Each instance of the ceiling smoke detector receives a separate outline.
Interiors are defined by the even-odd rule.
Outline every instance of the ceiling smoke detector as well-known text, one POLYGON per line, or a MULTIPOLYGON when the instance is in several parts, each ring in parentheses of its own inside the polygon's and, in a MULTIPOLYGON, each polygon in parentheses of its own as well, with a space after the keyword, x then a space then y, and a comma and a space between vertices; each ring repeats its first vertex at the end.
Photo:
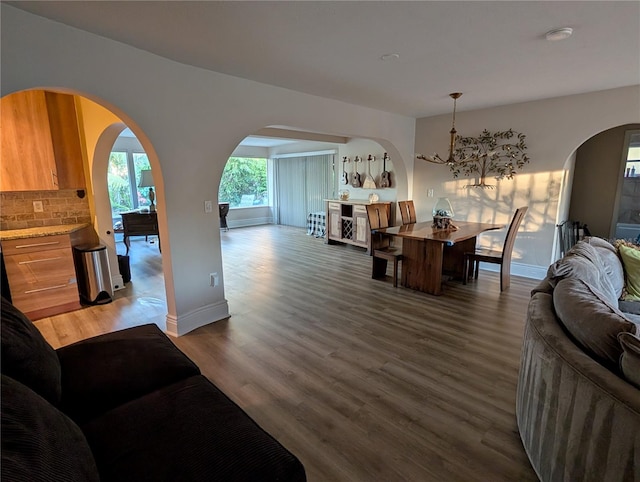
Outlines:
POLYGON ((568 27, 561 28, 555 29, 548 31, 545 35, 546 40, 551 41, 559 41, 564 40, 570 37, 573 32, 573 28, 568 27))

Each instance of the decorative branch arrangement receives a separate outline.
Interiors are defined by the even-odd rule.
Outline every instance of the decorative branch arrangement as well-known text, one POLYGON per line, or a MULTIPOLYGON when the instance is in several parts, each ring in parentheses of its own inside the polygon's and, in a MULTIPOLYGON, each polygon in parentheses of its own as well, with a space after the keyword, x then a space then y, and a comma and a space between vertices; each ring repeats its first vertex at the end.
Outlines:
POLYGON ((527 147, 525 141, 526 135, 510 130, 492 133, 484 129, 479 137, 458 137, 457 146, 454 152, 454 163, 448 163, 455 179, 461 174, 466 176, 479 175, 479 180, 471 187, 490 188, 496 187, 486 183, 487 175, 493 174, 496 179, 513 179, 517 170, 521 169, 531 160, 526 154, 527 147), (514 142, 507 142, 515 136, 518 140, 514 142))
POLYGON ((458 178, 461 174, 468 177, 476 175, 480 178, 468 187, 492 188, 496 186, 486 183, 486 176, 493 174, 496 179, 512 179, 519 169, 523 168, 531 159, 525 154, 527 147, 525 141, 526 135, 509 130, 492 133, 485 130, 477 137, 457 137, 455 141, 455 147, 449 158, 445 161, 435 156, 426 156, 419 154, 416 158, 432 162, 448 165, 453 174, 454 178, 458 178), (508 143, 515 135, 517 141, 508 143))

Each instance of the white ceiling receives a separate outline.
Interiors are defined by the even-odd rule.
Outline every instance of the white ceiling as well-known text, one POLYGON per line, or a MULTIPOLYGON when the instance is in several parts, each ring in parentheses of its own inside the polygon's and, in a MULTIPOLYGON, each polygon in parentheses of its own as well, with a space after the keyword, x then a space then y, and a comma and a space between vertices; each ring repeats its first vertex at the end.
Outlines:
POLYGON ((414 117, 423 117, 450 112, 453 103, 447 94, 456 90, 465 94, 457 103, 460 111, 640 84, 640 1, 473 1, 469 2, 447 1, 297 1, 293 2, 207 1, 188 2, 106 1, 23 1, 3 3, 187 64, 316 95, 414 117), (570 39, 554 43, 544 40, 545 31, 566 26, 575 29, 570 39), (400 58, 384 61, 381 55, 398 53, 400 58))

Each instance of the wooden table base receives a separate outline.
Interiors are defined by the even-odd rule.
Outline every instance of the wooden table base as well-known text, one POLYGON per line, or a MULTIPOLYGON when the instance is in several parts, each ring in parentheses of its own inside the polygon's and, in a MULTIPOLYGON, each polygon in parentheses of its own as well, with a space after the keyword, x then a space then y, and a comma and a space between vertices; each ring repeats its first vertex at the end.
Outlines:
POLYGON ((476 237, 459 242, 452 246, 447 246, 442 242, 430 240, 419 240, 408 238, 403 238, 403 255, 401 284, 405 287, 425 292, 434 295, 441 295, 443 274, 462 279, 464 268, 464 252, 475 250, 476 237))

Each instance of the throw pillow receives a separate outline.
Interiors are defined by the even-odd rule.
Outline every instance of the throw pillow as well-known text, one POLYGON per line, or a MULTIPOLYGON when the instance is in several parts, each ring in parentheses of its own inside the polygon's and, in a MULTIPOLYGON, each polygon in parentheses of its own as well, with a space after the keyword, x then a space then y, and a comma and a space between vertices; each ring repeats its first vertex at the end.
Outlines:
POLYGON ((608 301, 617 306, 618 295, 610 281, 603 263, 594 246, 591 245, 584 241, 579 241, 563 258, 557 261, 548 268, 547 276, 552 286, 555 286, 561 279, 574 278, 583 280, 595 288, 601 293, 606 296, 608 301))
POLYGON ((1 412, 2 480, 51 482, 66 481, 99 481, 96 464, 86 439, 79 427, 60 411, 26 386, 2 374, 1 381, 1 412))
POLYGON ((619 248, 620 255, 624 266, 626 283, 626 292, 623 298, 626 301, 640 301, 640 250, 627 245, 621 244, 619 248))
POLYGON ((566 329, 587 354, 612 370, 618 370, 618 363, 622 350, 617 337, 621 332, 636 332, 636 325, 630 321, 596 289, 583 281, 575 278, 568 278, 560 281, 554 290, 553 297, 555 312, 566 329))
POLYGON ((640 388, 640 338, 636 335, 624 332, 618 335, 618 339, 623 349, 623 353, 620 358, 620 368, 625 378, 631 383, 640 388))
POLYGON ((585 239, 585 241, 594 247, 601 260, 608 278, 612 285, 618 298, 622 296, 625 280, 623 266, 616 247, 604 239, 596 237, 590 237, 585 239))
POLYGON ((57 354, 44 338, 40 332, 24 314, 2 296, 1 313, 1 330, 0 334, 1 372, 27 386, 54 405, 58 405, 61 398, 61 366, 57 354))

